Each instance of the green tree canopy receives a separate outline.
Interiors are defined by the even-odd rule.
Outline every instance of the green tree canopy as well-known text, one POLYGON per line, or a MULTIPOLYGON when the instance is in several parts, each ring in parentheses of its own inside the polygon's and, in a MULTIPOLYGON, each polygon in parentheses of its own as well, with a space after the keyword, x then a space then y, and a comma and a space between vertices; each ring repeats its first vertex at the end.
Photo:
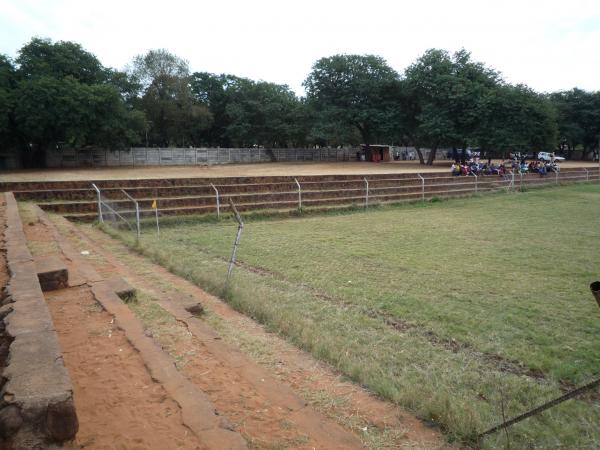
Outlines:
POLYGON ((600 92, 587 92, 576 88, 569 91, 558 92, 551 94, 550 99, 557 111, 559 135, 559 140, 562 148, 569 155, 578 147, 583 148, 585 158, 591 150, 598 146, 598 141, 600 134, 600 92))
POLYGON ((430 49, 405 71, 404 92, 409 117, 405 119, 405 126, 412 141, 419 147, 431 147, 431 151, 427 163, 432 164, 439 147, 465 148, 473 141, 480 122, 479 106, 482 98, 489 91, 494 89, 500 82, 500 77, 496 72, 477 62, 472 61, 468 52, 462 50, 452 55, 445 51, 436 49, 430 49))
POLYGON ((256 81, 225 74, 195 73, 192 77, 192 91, 196 99, 210 109, 214 118, 213 124, 206 134, 207 141, 214 145, 253 146, 251 145, 280 146, 296 145, 305 142, 307 133, 307 119, 303 102, 286 86, 262 81, 256 81))
POLYGON ((191 87, 191 79, 187 62, 165 50, 151 50, 144 55, 139 55, 134 58, 130 73, 133 83, 141 88, 141 99, 140 104, 147 117, 147 128, 149 137, 152 142, 163 146, 178 145, 182 146, 201 143, 202 137, 202 132, 212 124, 213 117, 208 108, 193 97, 191 87))
POLYGON ((22 47, 16 60, 18 67, 18 74, 21 79, 33 79, 43 77, 59 79, 69 76, 82 83, 87 84, 103 83, 106 79, 106 71, 97 58, 92 54, 86 51, 77 43, 65 41, 53 42, 49 39, 33 38, 29 43, 22 47))
POLYGON ((547 98, 522 85, 513 86, 509 85, 501 85, 486 92, 481 100, 479 109, 480 121, 476 134, 476 141, 483 149, 500 152, 504 155, 508 152, 513 151, 527 152, 532 151, 551 151, 555 148, 557 132, 556 117, 555 111, 547 98))
POLYGON ((210 145, 227 147, 233 145, 228 134, 228 128, 231 123, 231 119, 227 112, 227 107, 230 100, 230 92, 239 84, 244 80, 233 75, 223 74, 218 75, 206 72, 197 72, 192 75, 191 84, 192 93, 195 99, 209 109, 213 117, 213 123, 204 133, 205 142, 210 145))
POLYGON ((246 79, 242 79, 228 90, 228 103, 225 109, 229 124, 226 129, 229 140, 239 146, 263 145, 273 147, 283 147, 293 144, 294 129, 299 111, 302 107, 295 95, 287 86, 264 82, 256 82, 246 79))
POLYGON ((0 140, 4 141, 8 139, 10 120, 9 118, 13 103, 11 92, 14 87, 15 79, 15 71, 11 61, 7 56, 0 54, 0 140))
POLYGON ((99 145, 111 148, 142 143, 165 146, 210 145, 215 146, 300 146, 309 144, 330 145, 369 143, 397 143, 432 148, 427 163, 432 164, 438 148, 450 147, 457 151, 472 146, 495 152, 553 150, 558 141, 569 157, 575 149, 582 149, 585 157, 597 148, 600 131, 600 92, 587 92, 579 89, 542 95, 524 86, 506 84, 497 72, 476 61, 464 49, 452 54, 440 49, 429 49, 400 75, 380 57, 372 55, 336 55, 317 60, 304 82, 306 96, 302 99, 285 85, 247 79, 229 74, 191 73, 188 62, 165 49, 151 50, 135 57, 129 67, 122 71, 104 67, 95 56, 73 42, 34 38, 21 48, 15 60, 0 54, 0 146, 20 151, 35 149, 40 153, 59 144, 78 146, 99 145))
POLYGON ((364 143, 372 143, 376 140, 385 140, 390 133, 391 127, 398 115, 401 105, 398 101, 399 76, 386 62, 383 58, 372 55, 337 55, 319 59, 314 65, 304 84, 307 94, 307 101, 316 122, 323 131, 330 128, 322 124, 330 124, 334 127, 343 127, 340 136, 349 137, 351 128, 357 129, 364 143))
POLYGON ((45 150, 63 145, 76 146, 96 145, 111 148, 125 146, 138 141, 138 136, 143 128, 143 114, 126 105, 124 98, 118 87, 110 82, 113 71, 103 67, 95 56, 81 48, 79 44, 61 41, 54 43, 47 39, 34 38, 20 50, 14 68, 6 58, 0 58, 0 129, 6 129, 6 111, 8 107, 9 138, 3 140, 3 144, 19 152, 26 164, 44 165, 45 161, 45 150))

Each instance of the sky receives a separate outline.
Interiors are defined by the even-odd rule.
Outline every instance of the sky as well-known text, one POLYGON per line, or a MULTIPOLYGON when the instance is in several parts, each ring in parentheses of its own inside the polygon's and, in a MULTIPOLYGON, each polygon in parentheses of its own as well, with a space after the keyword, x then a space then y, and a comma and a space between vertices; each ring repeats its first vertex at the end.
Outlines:
POLYGON ((19 49, 34 36, 78 42, 87 50, 95 54, 105 66, 123 69, 135 56, 157 48, 164 48, 187 60, 192 71, 223 73, 288 85, 301 96, 304 92, 302 84, 317 59, 336 54, 375 54, 382 57, 400 74, 429 48, 440 48, 453 52, 463 48, 471 52, 473 58, 501 72, 509 83, 524 83, 541 92, 567 90, 576 87, 588 90, 600 90, 600 0, 494 0, 414 0, 410 1, 398 0, 283 0, 277 1, 257 0, 197 1, 167 0, 158 1, 110 0, 0 0, 0 52, 16 58, 19 49))

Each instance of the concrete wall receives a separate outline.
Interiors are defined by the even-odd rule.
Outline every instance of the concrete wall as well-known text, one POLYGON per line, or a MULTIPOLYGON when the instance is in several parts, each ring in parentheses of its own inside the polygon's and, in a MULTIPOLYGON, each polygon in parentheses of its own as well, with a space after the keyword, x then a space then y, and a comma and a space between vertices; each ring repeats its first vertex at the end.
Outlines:
POLYGON ((47 156, 47 167, 115 166, 146 166, 169 165, 206 165, 284 161, 346 161, 355 158, 356 149, 332 149, 326 148, 318 149, 296 148, 275 149, 253 148, 133 148, 125 150, 89 149, 82 150, 68 149, 50 152, 47 156))
POLYGON ((1 379, 0 400, 0 448, 17 450, 68 447, 78 431, 78 422, 74 404, 71 380, 65 367, 57 335, 39 283, 34 261, 28 249, 16 202, 12 193, 4 193, 6 224, 2 238, 10 278, 0 302, 0 327, 3 344, 10 344, 2 352, 7 352, 1 379))

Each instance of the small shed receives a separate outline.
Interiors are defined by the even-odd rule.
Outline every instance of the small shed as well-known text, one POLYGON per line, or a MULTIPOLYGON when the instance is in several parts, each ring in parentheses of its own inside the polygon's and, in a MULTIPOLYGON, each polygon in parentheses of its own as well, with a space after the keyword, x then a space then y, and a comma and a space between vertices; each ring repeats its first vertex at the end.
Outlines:
POLYGON ((365 156, 365 161, 379 162, 383 161, 388 163, 391 159, 391 150, 389 145, 371 144, 361 144, 361 151, 365 156))

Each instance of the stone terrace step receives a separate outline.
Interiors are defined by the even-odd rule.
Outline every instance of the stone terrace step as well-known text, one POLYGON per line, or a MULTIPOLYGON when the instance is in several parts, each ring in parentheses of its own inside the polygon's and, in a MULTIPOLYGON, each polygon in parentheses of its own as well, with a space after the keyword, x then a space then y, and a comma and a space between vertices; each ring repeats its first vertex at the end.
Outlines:
MULTIPOLYGON (((230 197, 236 204, 268 201, 275 202, 288 201, 292 202, 297 200, 298 196, 297 190, 285 190, 283 191, 244 192, 225 194, 220 195, 222 203, 227 203, 230 197)), ((347 184, 347 186, 358 186, 334 189, 302 190, 303 201, 315 200, 326 197, 341 198, 366 197, 366 184, 347 184)), ((159 209, 211 205, 216 203, 215 193, 208 195, 195 195, 176 197, 158 197, 159 209)), ((97 208, 97 203, 95 199, 86 201, 58 201, 38 204, 45 210, 60 213, 95 212, 97 208)), ((369 183, 369 196, 388 194, 417 193, 423 192, 420 184, 399 185, 379 184, 369 183)), ((451 191, 467 188, 471 190, 475 190, 475 178, 448 178, 450 182, 425 185, 425 192, 438 191, 443 189, 451 191)), ((482 191, 486 186, 499 187, 502 182, 495 177, 491 180, 483 180, 478 183, 478 189, 482 191)), ((129 192, 138 200, 140 208, 148 209, 156 197, 139 198, 135 196, 135 192, 129 192)), ((126 199, 113 201, 121 209, 131 207, 131 202, 126 199)), ((314 184, 310 187, 321 187, 314 184)))
MULTIPOLYGON (((133 214, 133 206, 123 193, 122 189, 138 201, 142 212, 147 212, 156 198, 162 215, 196 213, 200 214, 214 212, 216 205, 216 187, 222 208, 226 209, 229 198, 243 210, 270 208, 294 208, 298 201, 298 186, 294 177, 242 177, 211 179, 131 180, 98 181, 103 197, 110 200, 127 214, 133 214)), ((447 173, 428 173, 421 176, 413 173, 406 174, 336 175, 296 177, 300 185, 303 205, 309 207, 315 205, 353 204, 365 201, 368 184, 370 202, 412 199, 433 196, 462 195, 471 192, 507 188, 510 184, 510 176, 455 177, 447 173)), ((90 182, 68 182, 64 183, 29 183, 28 187, 45 187, 40 190, 31 189, 14 192, 18 200, 35 200, 45 210, 65 214, 72 219, 93 220, 97 211, 97 195, 90 182)), ((518 175, 513 178, 515 186, 546 184, 557 182, 553 173, 544 177, 534 174, 518 175)), ((585 181, 598 175, 593 170, 565 169, 560 174, 559 182, 585 181)))
MULTIPOLYGON (((263 176, 261 177, 253 177, 191 178, 115 180, 67 181, 31 182, 6 182, 0 183, 0 191, 30 191, 89 190, 92 182, 102 189, 117 188, 129 188, 142 187, 149 188, 197 186, 208 186, 212 183, 216 185, 240 185, 278 183, 290 183, 294 181, 294 176, 263 176)), ((396 173, 380 173, 382 174, 300 176, 296 177, 300 183, 330 181, 338 181, 347 180, 362 181, 365 176, 370 180, 390 178, 401 180, 418 178, 417 174, 413 173, 400 174, 396 173)), ((442 177, 449 177, 448 173, 441 172, 422 174, 426 179, 433 180, 442 177)), ((576 172, 585 172, 580 168, 563 169, 561 173, 576 172)), ((589 170, 591 175, 598 177, 598 168, 589 170)))

